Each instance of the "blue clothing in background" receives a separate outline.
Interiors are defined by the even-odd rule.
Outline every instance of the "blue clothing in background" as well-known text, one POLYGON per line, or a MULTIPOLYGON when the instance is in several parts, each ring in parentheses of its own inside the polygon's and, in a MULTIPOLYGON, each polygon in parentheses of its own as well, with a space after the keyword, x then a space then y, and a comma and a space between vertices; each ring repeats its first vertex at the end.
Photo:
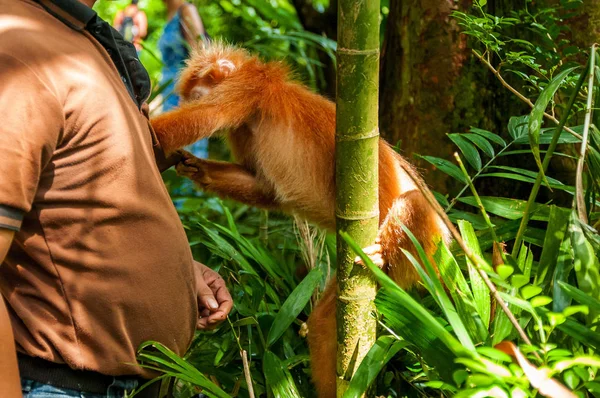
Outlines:
MULTIPOLYGON (((158 42, 158 46, 162 56, 163 63, 162 76, 159 85, 161 87, 168 83, 162 94, 165 99, 162 106, 164 112, 171 110, 179 106, 180 98, 175 91, 175 87, 178 77, 179 71, 185 66, 185 62, 189 56, 189 52, 186 41, 182 34, 181 23, 180 8, 171 20, 166 23, 163 33, 158 42)), ((185 148, 196 156, 204 158, 208 158, 208 140, 204 139, 185 148)))

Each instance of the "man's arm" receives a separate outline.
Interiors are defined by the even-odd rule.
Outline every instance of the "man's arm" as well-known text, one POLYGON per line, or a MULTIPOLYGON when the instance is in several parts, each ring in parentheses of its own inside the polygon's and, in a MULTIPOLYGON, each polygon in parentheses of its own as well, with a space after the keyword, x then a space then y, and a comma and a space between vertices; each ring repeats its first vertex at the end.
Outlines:
POLYGON ((138 29, 139 29, 138 34, 139 39, 143 39, 146 37, 147 33, 148 24, 147 19, 145 12, 140 10, 137 14, 136 17, 138 29))
MULTIPOLYGON (((14 398, 21 397, 21 391, 14 340, 10 321, 4 299, 0 296, 0 376, 0 389, 7 398, 14 398)), ((2 228, 0 228, 0 265, 3 262, 13 239, 14 231, 2 228)))
POLYGON ((205 29, 201 18, 196 7, 193 4, 189 3, 183 7, 181 12, 184 37, 192 49, 198 48, 198 43, 205 34, 205 29))

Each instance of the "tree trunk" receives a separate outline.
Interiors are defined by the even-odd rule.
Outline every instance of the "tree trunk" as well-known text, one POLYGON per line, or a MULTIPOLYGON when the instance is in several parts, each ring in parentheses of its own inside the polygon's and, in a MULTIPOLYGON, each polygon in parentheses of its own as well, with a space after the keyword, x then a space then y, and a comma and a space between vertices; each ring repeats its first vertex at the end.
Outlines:
MULTIPOLYGON (((409 157, 418 154, 440 157, 454 162, 452 155, 457 149, 447 137, 447 133, 466 132, 471 126, 487 129, 496 133, 505 132, 509 117, 527 113, 529 109, 503 88, 492 74, 472 55, 467 45, 467 36, 460 33, 460 28, 450 13, 455 10, 467 11, 473 2, 469 0, 400 0, 391 2, 385 35, 382 62, 380 105, 380 126, 382 136, 391 143, 399 146, 401 153, 409 157)), ((422 171, 427 182, 441 192, 446 193, 456 186, 456 182, 440 172, 431 173, 435 167, 420 159, 413 157, 412 161, 422 171)), ((493 14, 516 5, 519 0, 489 0, 487 9, 493 14)), ((506 188, 494 187, 498 194, 506 188)))
MULTIPOLYGON (((447 0, 391 0, 384 43, 381 82, 380 126, 382 134, 390 143, 398 145, 402 153, 408 156, 416 153, 450 159, 455 148, 445 134, 451 132, 457 119, 466 117, 476 119, 472 113, 478 111, 469 107, 473 102, 473 93, 465 92, 457 96, 462 70, 468 55, 465 46, 465 39, 459 35, 459 30, 455 22, 449 18, 456 2, 447 0)), ((422 160, 415 160, 416 165, 424 171, 426 180, 440 190, 445 191, 446 178, 440 173, 430 173, 432 166, 422 160)))
MULTIPOLYGON (((338 8, 338 61, 336 137, 336 216, 337 230, 349 233, 356 243, 363 247, 373 244, 376 237, 379 219, 378 200, 378 138, 379 18, 379 0, 357 2, 353 0, 340 0, 338 8)), ((370 272, 362 266, 354 264, 355 254, 338 234, 337 244, 338 262, 337 274, 338 290, 337 321, 338 326, 337 383, 337 396, 342 397, 348 386, 348 381, 376 339, 376 321, 371 314, 375 309, 376 282, 370 272)))

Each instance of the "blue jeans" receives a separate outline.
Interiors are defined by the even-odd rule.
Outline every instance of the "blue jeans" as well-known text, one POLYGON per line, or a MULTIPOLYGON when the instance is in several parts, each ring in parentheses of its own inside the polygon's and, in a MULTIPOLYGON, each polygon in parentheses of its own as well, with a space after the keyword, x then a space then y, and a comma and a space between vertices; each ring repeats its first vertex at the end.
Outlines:
POLYGON ((26 379, 21 380, 23 398, 103 398, 124 398, 126 392, 130 394, 132 390, 138 386, 138 381, 134 379, 130 380, 115 380, 105 393, 100 394, 94 393, 89 393, 68 389, 59 388, 46 384, 26 379))

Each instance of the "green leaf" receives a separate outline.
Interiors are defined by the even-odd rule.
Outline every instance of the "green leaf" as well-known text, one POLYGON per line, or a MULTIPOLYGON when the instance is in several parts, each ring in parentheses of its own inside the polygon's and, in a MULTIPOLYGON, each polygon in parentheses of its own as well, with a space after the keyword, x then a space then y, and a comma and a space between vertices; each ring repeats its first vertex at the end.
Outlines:
MULTIPOLYGON (((560 331, 568 335, 582 344, 596 350, 600 347, 600 334, 588 328, 575 320, 567 318, 565 322, 557 326, 560 331)), ((543 307, 539 307, 535 309, 541 314, 546 315, 549 311, 543 307)))
POLYGON ((473 127, 471 127, 469 131, 473 133, 477 134, 485 138, 490 141, 494 142, 499 145, 503 147, 507 146, 506 142, 498 135, 486 130, 481 129, 473 127))
MULTIPOLYGON (((467 263, 474 300, 474 304, 481 319, 486 328, 488 329, 490 321, 491 301, 490 292, 475 266, 468 258, 467 263)), ((465 221, 459 221, 458 225, 462 236, 465 243, 473 253, 482 257, 482 253, 474 230, 471 224, 465 221)))
POLYGON ((445 383, 441 381, 430 381, 424 383, 424 386, 434 389, 442 390, 443 391, 447 391, 455 393, 457 391, 455 387, 447 383, 445 383))
POLYGON ((224 398, 231 397, 193 366, 162 344, 155 341, 148 341, 141 344, 138 349, 138 356, 141 360, 141 366, 150 369, 157 370, 191 383, 202 388, 204 393, 209 397, 224 398), (147 364, 146 360, 158 364, 160 367, 147 364), (149 348, 153 350, 145 350, 149 348))
POLYGON ((512 358, 507 354, 503 352, 492 347, 484 346, 482 346, 477 348, 477 352, 491 359, 499 361, 511 363, 512 362, 512 358))
POLYGON ((514 116, 509 119, 508 130, 509 133, 514 140, 516 140, 520 137, 525 137, 528 132, 528 128, 529 114, 524 116, 516 117, 514 116))
POLYGON ((284 367, 280 359, 275 354, 270 351, 265 351, 263 359, 263 372, 268 386, 275 398, 300 398, 301 396, 288 369, 284 367))
MULTIPOLYGON (((557 75, 553 79, 540 94, 530 115, 528 124, 530 145, 536 162, 540 172, 545 179, 539 148, 540 143, 539 140, 541 126, 545 111, 548 105, 553 98, 556 92, 570 73, 576 69, 576 66, 563 71, 557 75)), ((546 183, 548 185, 547 180, 546 183)))
POLYGON ((579 384, 581 380, 580 379, 575 373, 575 372, 571 370, 567 370, 563 375, 563 379, 564 379, 566 385, 572 390, 576 389, 579 384))
POLYGON ((600 300, 587 294, 581 290, 563 281, 558 281, 558 284, 564 293, 565 293, 569 296, 581 304, 585 305, 594 310, 600 312, 600 300))
POLYGON ((497 265, 496 270, 497 274, 503 279, 506 280, 509 276, 513 274, 514 270, 514 268, 510 266, 502 264, 498 266, 497 265))
POLYGON ((427 156, 415 155, 425 160, 435 166, 436 168, 461 182, 466 184, 468 182, 459 167, 452 163, 447 160, 431 156, 427 156))
MULTIPOLYGON (((512 220, 517 220, 522 218, 524 210, 526 206, 526 201, 509 198, 491 197, 482 196, 480 198, 483 205, 487 212, 512 220)), ((550 206, 538 203, 534 203, 532 207, 531 216, 531 220, 544 221, 548 221, 550 210, 550 206)), ((474 197, 463 197, 458 199, 459 201, 473 206, 478 207, 477 202, 474 197)))
POLYGON ((390 336, 380 336, 362 361, 359 367, 351 380, 348 388, 344 395, 344 398, 360 398, 373 382, 385 364, 395 356, 397 352, 409 345, 408 341, 400 341, 390 336))
MULTIPOLYGON (((594 298, 598 299, 600 291, 600 280, 599 263, 592 246, 585 236, 580 222, 577 218, 575 211, 573 211, 571 217, 571 221, 569 226, 569 230, 571 243, 573 249, 574 257, 573 267, 576 274, 578 286, 580 290, 594 298)), ((595 319, 599 313, 596 311, 592 311, 590 320, 595 319)))
POLYGON ((569 220, 570 212, 556 206, 552 204, 550 211, 543 247, 535 277, 534 285, 540 285, 544 288, 550 286, 551 279, 557 262, 561 244, 565 236, 569 220))
POLYGON ((267 348, 273 345, 289 327, 308 303, 314 291, 319 284, 322 276, 321 268, 314 268, 293 291, 283 304, 276 316, 267 337, 267 348))
POLYGON ((552 302, 552 298, 548 296, 537 296, 530 300, 531 304, 533 307, 537 307, 544 306, 552 302))
POLYGON ((513 287, 518 289, 524 286, 528 283, 529 283, 530 278, 524 275, 513 275, 511 279, 511 284, 513 287))
MULTIPOLYGON (((537 178, 538 172, 528 170, 519 168, 507 166, 491 166, 491 168, 505 170, 514 172, 525 176, 530 177, 532 182, 537 178)), ((564 184, 560 181, 556 179, 550 177, 546 177, 552 188, 559 188, 566 189, 562 187, 568 187, 570 186, 564 184)), ((573 192, 575 188, 571 187, 570 191, 573 192)))
POLYGON ((521 296, 525 299, 527 300, 533 297, 538 295, 542 292, 542 288, 538 286, 529 285, 524 287, 521 290, 521 296))
POLYGON ((458 134, 448 134, 448 136, 459 148, 463 154, 470 165, 478 171, 481 170, 482 164, 480 155, 476 148, 467 140, 458 134))
POLYGON ((488 140, 480 135, 471 133, 466 133, 461 136, 468 139, 487 155, 492 158, 495 154, 493 147, 488 140))
POLYGON ((553 311, 560 313, 571 304, 571 298, 564 292, 560 286, 560 281, 567 281, 573 268, 573 254, 570 239, 566 238, 561 242, 554 272, 552 276, 553 284, 553 311))
MULTIPOLYGON (((568 132, 564 131, 559 135, 558 144, 572 144, 579 143, 582 141, 568 132)), ((551 132, 554 130, 543 129, 539 138, 539 145, 545 145, 550 144, 552 140, 552 136, 551 132)), ((514 142, 516 144, 529 144, 528 136, 518 137, 514 142)), ((577 132, 576 127, 571 129, 577 132)))

